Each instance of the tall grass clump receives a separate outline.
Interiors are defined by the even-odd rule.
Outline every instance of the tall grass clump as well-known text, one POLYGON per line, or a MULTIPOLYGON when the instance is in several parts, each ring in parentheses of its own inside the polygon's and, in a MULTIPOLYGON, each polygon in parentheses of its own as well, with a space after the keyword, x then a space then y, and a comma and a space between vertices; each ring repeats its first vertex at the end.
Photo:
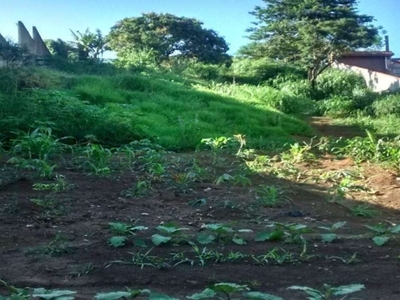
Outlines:
POLYGON ((212 84, 208 88, 219 94, 233 97, 244 103, 248 103, 257 107, 269 107, 280 111, 286 114, 307 114, 313 111, 314 107, 314 102, 310 99, 300 93, 293 92, 290 88, 284 87, 280 90, 276 88, 269 86, 236 85, 234 84, 212 84))

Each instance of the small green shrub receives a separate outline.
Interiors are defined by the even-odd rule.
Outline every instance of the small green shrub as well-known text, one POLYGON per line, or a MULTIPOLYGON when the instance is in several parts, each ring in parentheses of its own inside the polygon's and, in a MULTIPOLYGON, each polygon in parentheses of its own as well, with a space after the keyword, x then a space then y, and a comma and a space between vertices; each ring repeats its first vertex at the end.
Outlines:
POLYGON ((299 68, 292 65, 274 61, 267 58, 256 59, 244 58, 235 58, 229 72, 229 77, 238 83, 246 84, 257 85, 265 83, 269 80, 279 76, 285 77, 290 76, 291 78, 302 79, 306 79, 306 72, 302 69, 299 68))
POLYGON ((388 115, 393 115, 400 116, 400 95, 389 95, 385 97, 376 101, 372 104, 372 106, 374 113, 377 117, 384 117, 388 115))
POLYGON ((347 97, 341 96, 333 96, 333 97, 326 100, 321 101, 317 102, 317 112, 321 115, 326 115, 335 118, 348 117, 353 113, 355 108, 354 105, 353 101, 347 97))
POLYGON ((317 100, 329 98, 335 96, 352 97, 354 91, 359 89, 366 88, 366 84, 362 76, 354 72, 335 69, 329 69, 321 74, 317 79, 317 83, 316 92, 314 96, 317 100))

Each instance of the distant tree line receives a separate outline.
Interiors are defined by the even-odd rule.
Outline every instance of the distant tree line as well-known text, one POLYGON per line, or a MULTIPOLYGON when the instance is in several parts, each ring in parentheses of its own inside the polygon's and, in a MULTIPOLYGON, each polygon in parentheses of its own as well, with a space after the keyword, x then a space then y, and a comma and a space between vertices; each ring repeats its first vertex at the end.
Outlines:
MULTIPOLYGON (((264 6, 257 6, 251 13, 257 20, 252 28, 248 28, 250 43, 240 49, 238 56, 251 59, 269 58, 277 62, 290 63, 307 70, 309 82, 314 86, 319 75, 333 64, 343 53, 380 44, 379 28, 372 25, 374 17, 360 14, 357 9, 357 0, 263 0, 264 6)), ((101 61, 102 54, 108 50, 114 51, 117 57, 116 65, 120 67, 150 66, 154 67, 178 62, 183 60, 195 63, 230 65, 232 59, 227 53, 229 49, 227 42, 215 30, 204 28, 202 21, 193 18, 181 17, 170 14, 145 13, 138 17, 126 18, 117 22, 108 35, 104 36, 98 28, 94 33, 87 29, 83 32, 71 30, 73 41, 66 42, 59 39, 45 41, 53 57, 73 61, 101 61)), ((8 50, 4 50, 0 55, 7 56, 8 50)))

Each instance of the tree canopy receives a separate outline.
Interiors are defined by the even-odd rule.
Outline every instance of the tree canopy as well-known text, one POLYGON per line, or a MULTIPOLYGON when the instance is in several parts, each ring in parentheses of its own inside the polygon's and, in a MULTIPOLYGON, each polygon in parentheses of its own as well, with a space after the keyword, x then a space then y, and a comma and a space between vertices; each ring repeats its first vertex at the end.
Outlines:
POLYGON ((308 72, 308 78, 313 86, 317 76, 334 63, 339 56, 346 52, 371 46, 379 41, 379 29, 372 25, 373 17, 367 15, 359 14, 357 10, 357 0, 264 0, 266 7, 258 6, 250 13, 256 17, 255 27, 249 29, 250 34, 249 38, 254 41, 240 50, 240 54, 256 57, 266 56, 276 59, 297 63, 306 68, 308 72))
POLYGON ((118 56, 123 56, 128 52, 136 51, 146 49, 152 49, 155 53, 159 62, 169 59, 171 55, 179 55, 186 58, 195 58, 199 61, 209 63, 220 63, 229 60, 229 56, 225 53, 230 50, 224 38, 219 36, 214 30, 203 28, 203 23, 197 19, 182 17, 178 17, 171 14, 166 14, 146 13, 139 17, 125 18, 112 27, 108 39, 109 45, 112 50, 116 51, 118 56))
POLYGON ((79 58, 84 60, 90 57, 96 60, 102 54, 108 49, 106 40, 103 36, 100 30, 98 29, 94 32, 90 32, 89 27, 83 33, 79 31, 73 32, 75 31, 70 30, 74 40, 72 43, 78 50, 79 58))

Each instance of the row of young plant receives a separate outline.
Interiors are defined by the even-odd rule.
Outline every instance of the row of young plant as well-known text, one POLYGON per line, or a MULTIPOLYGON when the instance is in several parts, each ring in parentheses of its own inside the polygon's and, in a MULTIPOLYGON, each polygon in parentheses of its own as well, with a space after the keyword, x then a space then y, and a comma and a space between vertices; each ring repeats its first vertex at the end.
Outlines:
MULTIPOLYGON (((41 177, 56 178, 58 189, 66 184, 61 176, 55 174, 56 158, 66 152, 73 153, 69 160, 63 160, 68 167, 80 168, 96 175, 109 175, 112 171, 135 167, 144 174, 133 187, 123 192, 122 197, 141 197, 149 194, 153 183, 168 182, 171 187, 183 192, 190 191, 193 183, 214 180, 214 184, 253 185, 249 176, 256 174, 271 174, 277 177, 291 180, 317 183, 322 181, 326 183, 330 182, 333 186, 328 190, 331 194, 331 201, 341 201, 350 191, 370 191, 362 182, 364 178, 361 170, 350 170, 324 172, 321 177, 321 172, 305 171, 296 165, 316 163, 318 154, 331 153, 338 157, 349 156, 357 163, 368 161, 383 163, 387 166, 395 169, 399 168, 400 147, 397 140, 377 139, 374 135, 367 131, 368 137, 345 140, 340 139, 336 140, 322 139, 316 145, 294 143, 275 156, 257 154, 255 150, 246 148, 246 138, 240 134, 230 138, 224 137, 203 139, 199 145, 210 149, 210 159, 209 163, 217 167, 226 165, 226 156, 235 153, 240 166, 218 176, 208 167, 201 167, 193 157, 188 160, 176 159, 170 154, 167 162, 163 148, 146 140, 133 142, 128 145, 119 148, 109 149, 89 140, 85 146, 70 146, 55 138, 50 128, 39 128, 30 133, 20 133, 18 137, 12 141, 8 155, 12 156, 8 161, 20 167, 35 170, 41 177)), ((266 207, 273 207, 282 206, 291 202, 290 197, 279 187, 272 185, 261 185, 249 191, 255 194, 256 204, 266 207)), ((353 214, 361 216, 372 216, 378 214, 369 206, 365 204, 350 208, 353 214)))
MULTIPOLYGON (((277 300, 283 300, 283 298, 266 293, 252 290, 247 285, 225 282, 210 284, 207 288, 200 292, 185 297, 185 299, 199 300, 202 299, 236 299, 240 296, 240 299, 277 300)), ((73 300, 77 296, 77 292, 69 290, 58 290, 56 289, 50 290, 43 288, 18 288, 8 284, 4 281, 0 279, 0 284, 4 285, 9 292, 9 296, 0 296, 1 300, 21 300, 33 298, 43 300, 73 300)), ((353 284, 334 287, 324 283, 323 288, 319 290, 305 286, 291 286, 286 289, 291 290, 299 290, 305 292, 310 300, 327 299, 325 300, 333 299, 337 296, 341 296, 350 294, 361 291, 366 287, 362 284, 353 284)), ((180 300, 178 298, 146 289, 132 289, 126 288, 126 290, 118 291, 97 293, 94 297, 95 300, 106 300, 129 299, 141 298, 153 300, 180 300)))
MULTIPOLYGON (((313 229, 304 224, 287 223, 287 224, 275 222, 265 225, 266 229, 254 234, 254 231, 250 229, 235 229, 228 225, 220 223, 203 224, 199 233, 194 235, 190 233, 190 228, 180 227, 173 223, 156 226, 157 233, 153 234, 150 238, 137 237, 138 233, 149 229, 145 226, 135 225, 119 222, 110 222, 109 225, 112 236, 108 241, 111 246, 116 247, 121 247, 126 245, 130 237, 132 237, 131 243, 135 246, 142 247, 148 247, 149 240, 154 246, 169 245, 177 245, 188 244, 193 245, 194 241, 202 245, 206 245, 214 243, 220 243, 224 244, 233 243, 239 245, 246 245, 250 235, 255 242, 275 241, 281 241, 292 244, 305 244, 307 241, 304 235, 314 233, 313 229)), ((391 239, 397 240, 396 236, 400 231, 400 225, 380 223, 376 225, 366 225, 366 227, 372 231, 372 234, 364 234, 359 236, 364 237, 372 237, 375 244, 381 246, 391 239)), ((334 223, 330 226, 321 226, 317 228, 326 232, 314 234, 314 239, 319 239, 324 243, 330 243, 341 237, 336 231, 346 225, 346 221, 334 223)))

